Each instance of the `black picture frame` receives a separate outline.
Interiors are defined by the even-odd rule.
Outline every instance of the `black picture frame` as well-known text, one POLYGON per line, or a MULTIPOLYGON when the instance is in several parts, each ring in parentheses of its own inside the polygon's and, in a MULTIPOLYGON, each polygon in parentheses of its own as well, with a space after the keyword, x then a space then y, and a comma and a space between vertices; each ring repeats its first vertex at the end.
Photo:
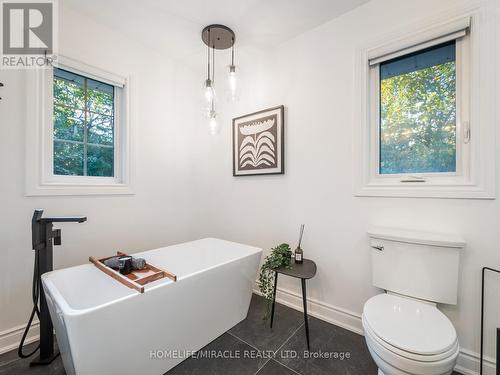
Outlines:
MULTIPOLYGON (((237 117, 232 120, 232 155, 233 177, 266 175, 277 175, 285 173, 285 114, 284 105, 280 105, 237 117), (252 170, 252 166, 248 167, 243 171, 237 163, 237 159, 240 160, 239 152, 241 151, 237 145, 242 137, 240 125, 245 124, 245 120, 248 120, 248 123, 253 122, 257 123, 260 119, 264 120, 272 116, 277 113, 276 120, 276 124, 269 129, 274 131, 273 127, 276 127, 274 134, 276 138, 274 142, 274 155, 268 153, 270 158, 275 157, 274 165, 266 165, 266 160, 257 165, 252 170), (261 117, 255 118, 260 115, 261 117)), ((254 140, 256 136, 260 132, 254 132, 254 140)), ((272 137, 269 137, 269 141, 272 141, 272 137)), ((250 127, 251 125, 241 127, 250 127)), ((262 134, 269 131, 263 131, 262 134)))

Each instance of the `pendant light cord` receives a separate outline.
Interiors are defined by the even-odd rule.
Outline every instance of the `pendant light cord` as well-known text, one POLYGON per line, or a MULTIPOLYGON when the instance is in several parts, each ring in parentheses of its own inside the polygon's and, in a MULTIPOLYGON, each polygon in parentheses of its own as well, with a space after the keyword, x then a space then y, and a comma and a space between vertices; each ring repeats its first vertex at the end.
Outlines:
POLYGON ((231 57, 232 55, 231 60, 231 66, 234 66, 234 37, 232 37, 232 46, 231 57))
POLYGON ((210 80, 210 42, 211 40, 210 29, 208 29, 208 35, 207 52, 207 72, 208 80, 210 80))
MULTIPOLYGON (((212 86, 214 90, 215 88, 215 45, 213 45, 212 52, 212 86)), ((213 96, 212 99, 212 111, 214 111, 215 104, 214 106, 215 99, 215 96, 213 96)))
POLYGON ((214 85, 215 81, 215 45, 213 45, 212 52, 213 52, 212 57, 212 82, 214 85))

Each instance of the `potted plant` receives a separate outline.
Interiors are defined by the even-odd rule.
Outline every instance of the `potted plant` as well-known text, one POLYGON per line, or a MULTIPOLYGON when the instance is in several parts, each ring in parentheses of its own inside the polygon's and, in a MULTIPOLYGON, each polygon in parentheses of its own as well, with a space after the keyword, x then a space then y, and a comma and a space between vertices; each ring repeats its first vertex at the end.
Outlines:
POLYGON ((265 259, 260 269, 259 282, 259 288, 262 295, 266 299, 265 307, 265 311, 263 319, 267 321, 270 317, 273 299, 275 275, 274 269, 281 267, 290 268, 291 260, 291 250, 289 244, 283 243, 272 249, 270 254, 265 259))

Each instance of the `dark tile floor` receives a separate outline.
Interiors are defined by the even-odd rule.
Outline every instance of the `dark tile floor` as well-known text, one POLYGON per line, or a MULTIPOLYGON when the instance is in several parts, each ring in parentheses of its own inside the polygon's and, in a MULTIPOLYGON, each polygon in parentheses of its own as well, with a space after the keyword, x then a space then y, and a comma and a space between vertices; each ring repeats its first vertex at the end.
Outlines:
MULTIPOLYGON (((171 370, 165 375, 223 375, 228 374, 255 375, 327 375, 377 375, 377 369, 366 347, 363 337, 341 328, 312 317, 309 318, 311 346, 311 352, 306 351, 304 322, 302 313, 279 304, 276 305, 274 325, 272 331, 262 320, 264 299, 254 294, 248 314, 246 319, 206 346, 202 351, 221 353, 228 350, 226 358, 189 358, 171 370)), ((60 357, 49 366, 29 368, 29 359, 17 359, 17 353, 13 351, 0 356, 0 375, 65 375, 60 357)), ((36 346, 32 343, 25 351, 36 346)))

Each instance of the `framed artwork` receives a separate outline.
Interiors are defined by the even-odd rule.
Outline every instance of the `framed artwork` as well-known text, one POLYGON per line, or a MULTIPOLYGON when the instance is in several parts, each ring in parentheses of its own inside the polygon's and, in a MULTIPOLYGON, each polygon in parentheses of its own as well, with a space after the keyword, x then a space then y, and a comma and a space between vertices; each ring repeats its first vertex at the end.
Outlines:
POLYGON ((233 176, 263 175, 268 174, 284 174, 284 105, 241 116, 233 119, 233 176))

